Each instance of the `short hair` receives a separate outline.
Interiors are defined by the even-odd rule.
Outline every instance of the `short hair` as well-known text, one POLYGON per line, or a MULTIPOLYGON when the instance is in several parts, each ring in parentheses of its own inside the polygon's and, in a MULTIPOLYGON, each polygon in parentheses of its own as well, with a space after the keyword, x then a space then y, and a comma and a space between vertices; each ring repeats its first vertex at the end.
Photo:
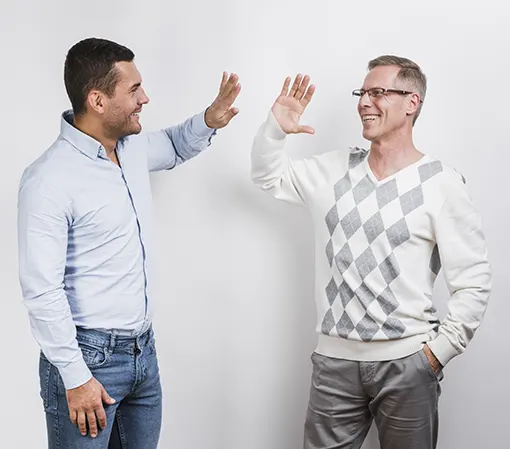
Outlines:
POLYGON ((76 116, 83 115, 86 111, 86 99, 91 90, 97 89, 110 97, 113 96, 118 80, 118 72, 115 67, 115 63, 124 61, 131 62, 134 58, 134 53, 126 47, 105 39, 89 38, 81 41, 72 46, 67 54, 64 67, 64 80, 67 93, 76 116))
MULTIPOLYGON (((420 95, 420 99, 424 101, 426 95, 427 85, 427 79, 420 66, 411 60, 406 58, 392 55, 383 55, 369 61, 368 66, 368 70, 371 70, 379 66, 389 66, 393 65, 400 68, 397 79, 411 86, 420 95)), ((413 126, 421 112, 422 107, 422 103, 420 103, 413 119, 413 126)))

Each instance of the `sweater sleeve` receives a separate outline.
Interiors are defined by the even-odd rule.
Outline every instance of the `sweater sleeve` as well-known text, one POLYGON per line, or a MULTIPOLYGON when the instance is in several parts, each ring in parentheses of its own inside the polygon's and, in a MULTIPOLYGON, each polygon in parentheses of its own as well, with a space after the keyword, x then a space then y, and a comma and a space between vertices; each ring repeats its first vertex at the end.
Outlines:
POLYGON ((436 339, 428 343, 431 350, 444 367, 455 356, 463 353, 480 325, 487 307, 491 289, 491 269, 489 263, 485 238, 482 230, 481 219, 472 202, 464 183, 460 179, 454 181, 448 193, 436 221, 435 230, 437 243, 445 280, 451 296, 448 305, 448 314, 439 328, 439 333, 436 339))
POLYGON ((255 185, 275 198, 290 203, 307 206, 311 194, 318 182, 325 180, 325 167, 321 165, 319 155, 306 159, 292 161, 288 156, 285 147, 287 135, 280 127, 274 115, 270 112, 267 119, 259 129, 253 143, 251 155, 251 176, 255 185))

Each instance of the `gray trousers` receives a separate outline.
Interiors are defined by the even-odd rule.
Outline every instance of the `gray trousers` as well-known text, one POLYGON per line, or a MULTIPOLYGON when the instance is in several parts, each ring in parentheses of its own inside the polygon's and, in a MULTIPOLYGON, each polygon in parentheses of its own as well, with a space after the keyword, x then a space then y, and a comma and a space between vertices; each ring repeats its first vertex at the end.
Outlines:
POLYGON ((359 362, 327 357, 316 353, 312 355, 313 370, 309 404, 305 424, 304 449, 360 449, 374 419, 377 426, 381 449, 435 449, 437 444, 438 424, 438 402, 441 391, 439 382, 443 377, 442 373, 436 376, 422 349, 411 355, 400 359, 381 362, 359 362))

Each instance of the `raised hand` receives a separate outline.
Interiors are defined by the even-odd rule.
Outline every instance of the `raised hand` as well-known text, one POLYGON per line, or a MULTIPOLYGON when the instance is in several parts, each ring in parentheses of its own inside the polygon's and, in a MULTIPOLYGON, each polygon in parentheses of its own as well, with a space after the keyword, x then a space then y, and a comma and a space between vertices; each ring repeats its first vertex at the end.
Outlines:
POLYGON ((315 130, 309 126, 303 126, 299 124, 301 116, 312 99, 315 89, 314 85, 309 86, 310 78, 308 75, 304 76, 298 74, 295 79, 291 89, 289 89, 291 78, 287 77, 285 81, 281 92, 279 96, 272 107, 272 111, 281 128, 285 133, 290 134, 307 133, 314 134, 315 130))
POLYGON ((225 127, 232 119, 235 116, 239 113, 238 109, 232 106, 241 89, 241 86, 238 82, 238 76, 233 73, 229 78, 227 73, 223 72, 219 93, 214 101, 206 111, 205 116, 205 121, 208 127, 217 129, 225 127))

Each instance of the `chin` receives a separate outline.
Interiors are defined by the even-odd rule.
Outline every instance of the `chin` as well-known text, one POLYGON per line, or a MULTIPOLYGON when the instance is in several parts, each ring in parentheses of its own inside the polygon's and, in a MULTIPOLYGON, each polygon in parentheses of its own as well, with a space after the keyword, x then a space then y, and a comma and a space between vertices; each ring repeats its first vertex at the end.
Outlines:
POLYGON ((142 126, 140 125, 136 126, 134 126, 127 129, 122 133, 122 136, 125 137, 132 135, 136 135, 140 133, 142 130, 142 126))
POLYGON ((363 130, 362 134, 363 138, 371 142, 376 138, 375 134, 367 130, 363 130))

